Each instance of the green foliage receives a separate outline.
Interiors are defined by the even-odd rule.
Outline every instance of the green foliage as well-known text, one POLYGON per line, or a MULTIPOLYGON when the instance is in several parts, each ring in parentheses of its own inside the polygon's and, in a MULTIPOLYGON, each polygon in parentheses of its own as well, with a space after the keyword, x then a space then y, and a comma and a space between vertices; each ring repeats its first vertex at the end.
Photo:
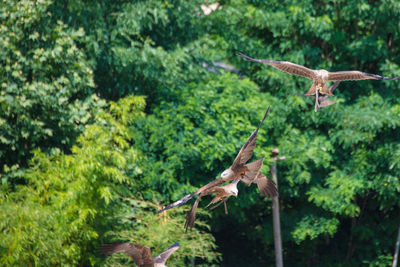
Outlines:
POLYGON ((31 156, 31 150, 39 148, 44 151, 50 151, 54 148, 61 148, 67 151, 80 132, 84 129, 83 125, 92 121, 95 109, 103 105, 96 97, 88 97, 94 86, 92 69, 83 51, 77 47, 76 40, 84 37, 83 29, 72 30, 61 21, 52 24, 51 13, 47 11, 51 1, 27 1, 7 1, 0 4, 1 20, 0 29, 1 35, 0 44, 0 155, 2 183, 9 183, 13 185, 18 182, 9 179, 22 178, 22 173, 14 171, 10 173, 9 168, 19 169, 26 166, 27 161, 31 156))
POLYGON ((178 199, 216 177, 231 164, 237 152, 258 124, 267 106, 271 104, 271 113, 260 130, 253 159, 266 156, 262 173, 269 174, 269 151, 276 146, 287 159, 278 163, 278 171, 285 266, 384 266, 389 264, 399 222, 398 211, 400 206, 399 81, 365 81, 341 83, 333 98, 337 103, 314 113, 312 99, 293 96, 305 92, 312 83, 307 79, 289 75, 267 66, 244 60, 234 55, 240 51, 253 57, 290 61, 316 69, 323 68, 334 71, 354 69, 387 76, 400 76, 399 1, 247 1, 243 0, 219 1, 219 7, 208 15, 203 14, 200 7, 216 1, 100 1, 65 0, 60 1, 8 1, 1 4, 0 59, 0 157, 2 164, 1 233, 0 244, 2 264, 124 264, 131 263, 123 254, 104 259, 95 253, 95 246, 104 241, 123 239, 150 245, 155 255, 179 239, 182 248, 172 256, 170 265, 189 265, 193 256, 198 264, 213 264, 219 257, 215 249, 222 253, 222 264, 229 266, 272 265, 274 260, 270 201, 261 198, 256 188, 239 185, 239 197, 228 201, 229 215, 218 209, 210 213, 199 211, 198 230, 186 235, 182 234, 185 207, 160 215, 153 214, 156 209, 170 201, 178 199), (123 98, 104 112, 104 102, 90 96, 94 91, 107 101, 135 94, 146 98, 146 110, 142 98, 123 98), (33 150, 38 149, 28 172, 23 169, 33 150), (216 65, 223 65, 226 69, 239 74, 226 73, 216 65))
POLYGON ((352 217, 357 217, 360 212, 359 206, 351 202, 353 199, 363 186, 361 179, 354 179, 354 177, 344 175, 342 172, 338 171, 332 173, 326 180, 327 188, 323 188, 319 185, 312 187, 308 193, 309 197, 309 201, 313 202, 318 206, 324 207, 322 209, 328 210, 334 213, 344 215, 348 215, 352 217))
MULTIPOLYGON (((233 55, 239 51, 256 58, 261 58, 291 61, 314 69, 323 68, 333 71, 355 69, 387 76, 399 76, 399 48, 393 44, 399 41, 398 21, 391 16, 398 13, 398 2, 332 1, 225 1, 221 8, 209 15, 209 31, 227 41, 228 60, 235 63, 268 95, 273 95, 282 105, 272 103, 271 115, 278 113, 281 118, 275 121, 272 115, 266 122, 273 124, 276 130, 266 134, 287 158, 278 164, 282 211, 281 215, 284 244, 288 257, 284 258, 286 265, 319 265, 323 266, 341 264, 358 265, 362 262, 380 262, 381 255, 388 255, 394 243, 395 230, 398 226, 398 216, 394 210, 399 208, 398 188, 397 155, 399 132, 398 116, 399 104, 397 92, 400 87, 398 82, 386 82, 370 81, 341 83, 335 94, 339 102, 314 114, 311 110, 311 100, 296 98, 290 95, 305 92, 311 84, 309 80, 289 75, 264 65, 245 61, 233 55), (391 236, 390 240, 383 234, 372 234, 370 229, 379 229, 384 222, 386 234, 391 236), (364 240, 372 240, 367 247, 361 245, 364 240), (300 246, 293 246, 292 241, 300 242, 300 246), (333 237, 326 243, 326 235, 333 237), (315 217, 319 223, 313 223, 315 217)), ((243 211, 244 222, 240 229, 253 220, 260 220, 251 214, 262 205, 254 200, 248 212, 243 211)), ((266 234, 259 247, 269 244, 271 238, 266 234)), ((239 266, 237 257, 230 261, 225 258, 228 265, 239 266)), ((248 239, 254 245, 253 235, 248 234, 248 239)), ((257 253, 251 254, 253 258, 262 253, 258 248, 257 253)))
MULTIPOLYGON (((139 149, 145 152, 147 159, 143 161, 144 178, 146 182, 162 194, 164 199, 168 197, 175 199, 181 198, 183 194, 193 191, 193 187, 183 186, 189 179, 193 179, 193 184, 198 186, 212 180, 222 171, 222 167, 232 161, 238 149, 247 139, 250 134, 257 126, 269 104, 273 105, 274 101, 267 95, 262 96, 255 89, 255 84, 246 79, 241 80, 235 75, 226 73, 206 83, 192 84, 181 93, 179 106, 173 103, 163 102, 153 114, 145 118, 145 121, 138 121, 138 128, 143 128, 144 135, 138 135, 135 139, 139 149)), ((266 142, 266 136, 260 135, 258 142, 262 144, 266 142)), ((255 151, 256 157, 262 155, 261 149, 257 147, 255 151)), ((268 122, 262 129, 271 128, 272 124, 268 122)), ((277 116, 272 113, 270 117, 277 116)))
POLYGON ((201 37, 207 33, 200 27, 203 16, 199 16, 202 1, 198 0, 194 1, 161 1, 157 0, 145 1, 110 1, 94 2, 90 5, 81 0, 72 1, 55 1, 49 9, 59 18, 74 27, 78 25, 82 26, 87 34, 87 38, 81 40, 81 44, 87 48, 87 52, 97 64, 95 75, 95 81, 98 86, 97 90, 101 95, 111 99, 115 99, 131 93, 148 95, 148 105, 158 104, 162 100, 175 98, 175 89, 186 85, 188 81, 199 80, 200 73, 205 74, 205 70, 199 66, 198 61, 204 61, 205 54, 201 52, 201 46, 214 46, 216 41, 201 37))
MULTIPOLYGON (((73 147, 71 156, 60 153, 47 157, 43 152, 36 151, 26 175, 28 182, 27 186, 19 186, 17 192, 3 196, 1 206, 0 261, 2 265, 90 265, 100 261, 94 246, 99 244, 99 239, 108 231, 119 237, 129 238, 143 244, 151 246, 157 243, 156 247, 164 244, 163 237, 169 236, 166 241, 179 241, 183 233, 183 227, 177 228, 177 224, 183 224, 182 208, 180 211, 180 218, 168 219, 167 215, 155 215, 155 207, 149 210, 149 204, 141 199, 138 190, 142 181, 134 179, 142 171, 136 163, 141 154, 130 146, 130 124, 139 117, 143 117, 144 101, 143 97, 128 97, 116 103, 110 103, 109 111, 99 111, 95 119, 96 123, 88 126, 84 132, 78 139, 78 145, 73 147), (144 204, 134 204, 129 208, 121 202, 120 198, 129 198, 131 202, 144 204), (150 233, 160 236, 155 240, 150 233), (132 207, 139 211, 132 214, 132 207), (131 225, 133 230, 125 230, 131 225), (150 234, 147 238, 144 233, 150 234)), ((207 262, 215 261, 218 254, 214 252, 213 237, 202 231, 196 231, 193 239, 188 236, 183 240, 183 253, 175 257, 175 262, 183 262, 186 256, 198 257, 207 262)))
POLYGON ((296 242, 299 243, 309 237, 311 240, 316 238, 322 234, 328 234, 332 236, 337 232, 337 227, 340 221, 334 218, 332 219, 327 219, 323 217, 316 218, 312 216, 306 216, 298 223, 293 233, 292 234, 296 242))
MULTIPOLYGON (((185 216, 189 209, 188 207, 180 207, 161 214, 154 213, 162 207, 144 200, 130 198, 126 198, 123 203, 125 211, 119 219, 121 223, 105 234, 104 241, 109 242, 112 240, 119 241, 123 240, 131 242, 145 245, 151 248, 153 257, 161 253, 168 247, 175 242, 179 242, 180 246, 179 250, 168 259, 167 264, 171 266, 184 266, 189 264, 192 259, 198 259, 196 265, 215 266, 211 263, 219 258, 219 253, 215 253, 216 245, 211 243, 216 241, 213 236, 203 230, 194 229, 190 234, 185 234, 185 229, 182 227, 185 222, 185 216)), ((115 265, 118 263, 133 263, 126 254, 117 254, 106 258, 105 265, 115 265)), ((196 222, 203 229, 209 230, 209 226, 201 220, 196 222)), ((209 217, 209 213, 199 209, 198 214, 209 217)))
POLYGON ((370 261, 365 261, 362 263, 367 264, 369 265, 367 266, 374 267, 380 267, 391 266, 393 261, 393 256, 391 255, 379 255, 376 260, 370 261))

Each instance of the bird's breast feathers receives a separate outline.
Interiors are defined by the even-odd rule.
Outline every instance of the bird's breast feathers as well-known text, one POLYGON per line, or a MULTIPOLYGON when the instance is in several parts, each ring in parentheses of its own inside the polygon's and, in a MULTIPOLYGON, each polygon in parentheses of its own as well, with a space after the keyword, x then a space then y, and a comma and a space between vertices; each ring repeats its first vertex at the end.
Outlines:
POLYGON ((317 70, 316 72, 316 76, 322 80, 322 81, 326 82, 328 80, 329 72, 325 70, 321 69, 322 70, 317 70))

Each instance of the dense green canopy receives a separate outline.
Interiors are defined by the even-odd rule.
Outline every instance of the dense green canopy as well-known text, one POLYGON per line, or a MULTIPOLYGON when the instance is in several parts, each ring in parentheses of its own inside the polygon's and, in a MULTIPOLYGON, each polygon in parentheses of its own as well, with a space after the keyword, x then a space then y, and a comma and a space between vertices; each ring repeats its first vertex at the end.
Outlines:
POLYGON ((211 212, 200 209, 195 231, 185 234, 183 227, 188 205, 157 215, 155 211, 219 176, 232 162, 240 148, 261 120, 267 105, 271 106, 270 114, 260 130, 253 159, 266 156, 262 172, 269 177, 270 151, 276 147, 287 159, 278 163, 278 171, 284 262, 286 266, 388 266, 392 261, 397 228, 400 224, 400 120, 399 81, 377 81, 341 82, 333 98, 337 103, 314 113, 313 99, 294 96, 306 92, 311 85, 311 80, 286 74, 266 65, 246 61, 235 55, 239 52, 257 58, 291 61, 315 69, 323 68, 331 71, 356 70, 391 77, 400 75, 400 1, 344 1, 250 1, 145 1, 13 0, 0 2, 0 266, 26 266, 133 264, 127 256, 120 254, 108 257, 99 254, 95 247, 104 242, 127 241, 150 246, 155 256, 174 242, 180 242, 181 247, 166 263, 171 266, 197 265, 238 266, 274 265, 271 201, 262 198, 255 186, 239 185, 239 198, 228 200, 229 216, 220 208, 211 212), (207 15, 202 10, 212 4, 217 8, 207 15))

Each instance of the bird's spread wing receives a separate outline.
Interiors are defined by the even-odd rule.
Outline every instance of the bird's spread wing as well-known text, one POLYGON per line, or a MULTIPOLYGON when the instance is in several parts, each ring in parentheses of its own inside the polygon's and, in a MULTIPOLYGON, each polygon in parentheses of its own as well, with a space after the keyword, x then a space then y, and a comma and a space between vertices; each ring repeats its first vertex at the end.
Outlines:
POLYGON ((172 203, 168 205, 164 208, 158 211, 158 213, 160 213, 166 210, 183 205, 184 204, 188 201, 195 196, 195 193, 191 194, 189 194, 184 197, 183 198, 172 203))
MULTIPOLYGON (((251 135, 248 140, 241 149, 235 159, 232 165, 232 168, 242 165, 248 161, 251 157, 254 149, 258 131, 261 126, 266 118, 268 114, 270 108, 269 105, 262 120, 258 127, 251 135)), ((187 195, 181 199, 170 204, 158 212, 159 213, 172 208, 180 206, 184 204, 195 196, 198 195, 211 188, 223 184, 225 181, 220 178, 207 184, 200 188, 195 192, 191 194, 187 195)))
POLYGON ((191 209, 188 213, 186 217, 186 218, 185 226, 184 226, 186 233, 188 229, 188 228, 192 229, 194 225, 194 223, 196 219, 196 214, 198 205, 201 198, 201 196, 199 196, 196 200, 191 209))
POLYGON ((263 123, 268 114, 270 108, 268 105, 268 107, 263 118, 261 122, 257 128, 251 135, 248 140, 243 146, 236 157, 232 165, 232 169, 234 169, 241 165, 245 164, 251 157, 256 144, 257 134, 259 129, 263 123))
POLYGON ((165 250, 165 251, 154 258, 154 262, 156 263, 160 263, 165 265, 165 263, 167 260, 171 255, 173 253, 177 250, 179 249, 179 244, 180 243, 176 242, 165 250))
POLYGON ((158 213, 160 213, 166 210, 183 205, 184 204, 195 196, 200 194, 211 188, 213 188, 220 185, 226 182, 221 179, 223 178, 219 178, 205 185, 200 188, 195 192, 187 195, 181 199, 172 203, 168 205, 164 208, 163 209, 158 211, 158 213))
POLYGON ((366 73, 358 71, 340 71, 338 72, 329 72, 328 75, 328 81, 337 81, 358 80, 374 79, 379 80, 399 80, 400 78, 400 77, 395 77, 391 78, 385 77, 378 75, 366 73))
POLYGON ((254 59, 247 56, 241 53, 238 53, 238 57, 239 56, 248 60, 251 61, 257 62, 269 65, 282 71, 287 73, 304 77, 311 79, 312 79, 316 78, 316 74, 314 70, 305 67, 297 64, 285 61, 278 61, 268 60, 254 59))
POLYGON ((116 253, 123 252, 127 254, 132 258, 136 265, 140 266, 141 267, 153 266, 154 265, 154 261, 151 255, 151 251, 148 247, 136 244, 133 244, 125 242, 126 243, 106 243, 103 245, 98 247, 99 251, 103 253, 103 254, 110 255, 116 253))
POLYGON ((266 197, 271 198, 277 195, 277 189, 275 183, 270 179, 269 179, 264 175, 260 173, 259 173, 255 180, 254 181, 257 185, 259 189, 261 194, 266 197))
POLYGON ((255 161, 245 165, 246 169, 245 173, 240 177, 241 181, 242 181, 248 185, 248 186, 252 183, 259 173, 261 168, 263 164, 264 157, 261 158, 255 161))

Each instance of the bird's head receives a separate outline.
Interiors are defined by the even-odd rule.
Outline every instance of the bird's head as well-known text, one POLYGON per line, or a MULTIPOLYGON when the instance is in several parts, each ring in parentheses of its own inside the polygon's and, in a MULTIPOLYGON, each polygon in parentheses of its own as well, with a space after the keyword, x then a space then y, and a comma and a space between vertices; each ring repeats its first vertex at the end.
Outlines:
POLYGON ((230 185, 232 186, 230 186, 231 188, 231 194, 235 196, 236 197, 238 196, 238 192, 237 185, 240 180, 241 179, 234 179, 236 180, 232 181, 230 185))
POLYGON ((231 169, 227 169, 223 171, 221 175, 221 178, 224 180, 226 180, 230 178, 234 175, 233 171, 231 169))
POLYGON ((233 189, 231 193, 236 197, 238 196, 238 191, 236 187, 234 190, 233 189))

